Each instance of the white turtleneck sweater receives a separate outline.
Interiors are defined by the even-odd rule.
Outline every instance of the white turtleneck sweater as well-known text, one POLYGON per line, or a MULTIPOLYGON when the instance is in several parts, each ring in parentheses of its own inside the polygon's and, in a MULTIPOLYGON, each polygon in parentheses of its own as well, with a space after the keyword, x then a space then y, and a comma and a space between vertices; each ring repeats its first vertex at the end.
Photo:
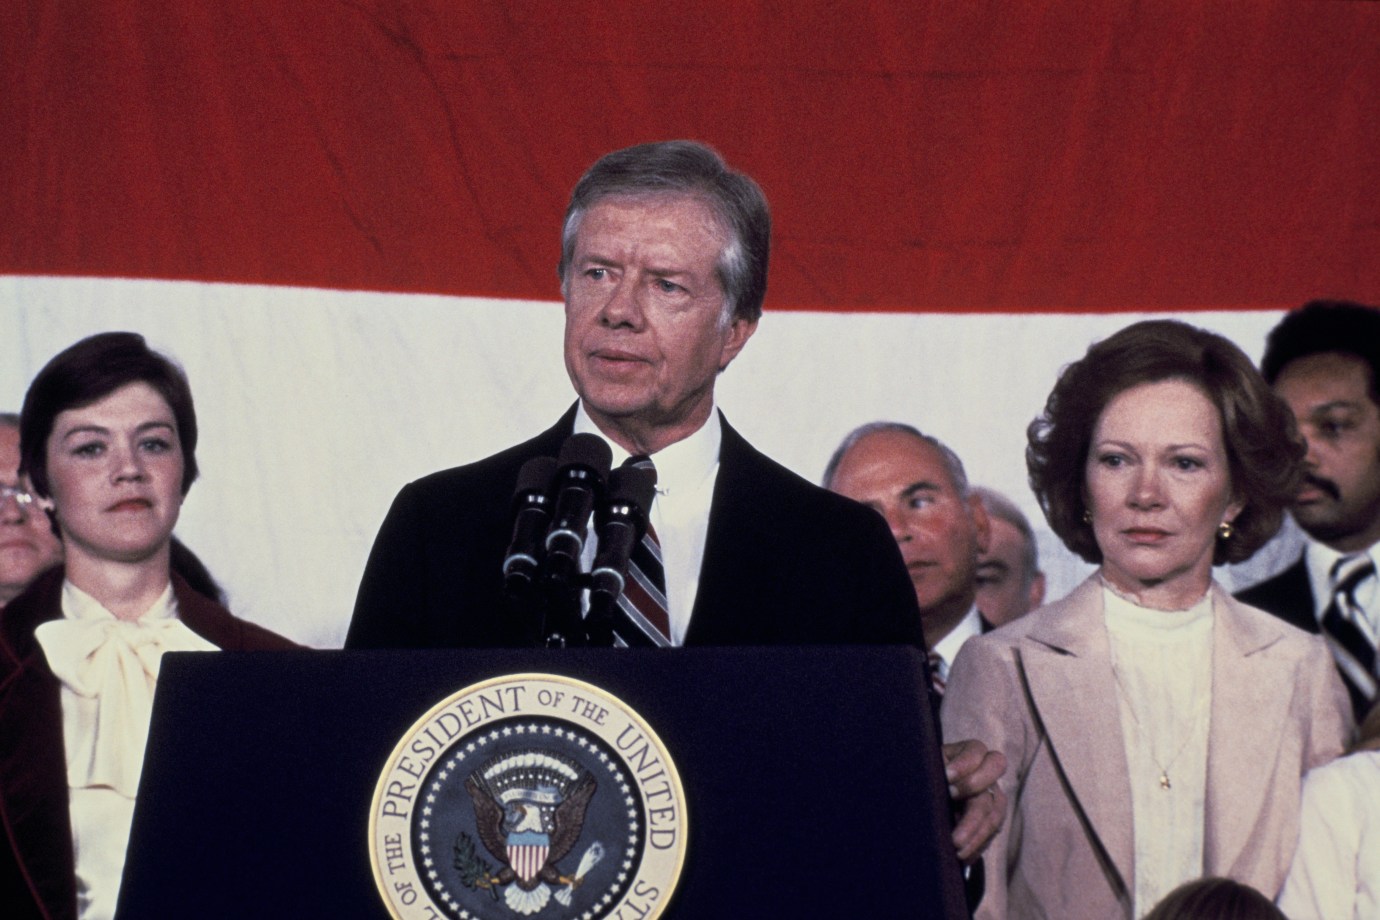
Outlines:
POLYGON ((1134 844, 1134 916, 1140 916, 1181 883, 1202 876, 1209 714, 1212 689, 1211 665, 1213 612, 1210 593, 1187 611, 1163 611, 1142 607, 1104 586, 1104 616, 1109 633, 1132 796, 1134 844))

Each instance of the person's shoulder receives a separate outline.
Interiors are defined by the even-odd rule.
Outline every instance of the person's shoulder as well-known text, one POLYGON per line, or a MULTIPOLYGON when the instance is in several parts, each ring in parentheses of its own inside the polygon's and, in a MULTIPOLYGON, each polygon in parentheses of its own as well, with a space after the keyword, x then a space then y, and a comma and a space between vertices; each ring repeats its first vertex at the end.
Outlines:
POLYGON ((1067 616, 1067 598, 1043 606, 993 630, 970 638, 964 642, 951 666, 946 702, 951 698, 981 700, 984 707, 997 694, 1015 693, 1016 674, 1024 667, 1020 662, 1030 648, 1060 647, 1064 645, 1062 622, 1067 616))
POLYGON ((180 575, 174 572, 171 577, 178 608, 178 616, 189 629, 221 649, 240 651, 283 650, 301 648, 298 644, 266 628, 238 617, 216 601, 198 592, 180 575))
POLYGON ((1059 604, 1050 602, 992 630, 984 635, 997 643, 1013 644, 1030 635, 1032 631, 1038 632, 1048 625, 1056 621, 1059 616, 1059 604))
POLYGON ((729 490, 751 491, 757 500, 772 507, 777 514, 796 518, 805 523, 828 520, 836 530, 840 523, 846 527, 863 526, 871 529, 880 517, 877 513, 853 500, 840 495, 810 481, 755 448, 725 422, 721 458, 720 476, 724 478, 729 490))
POLYGON ((1223 609, 1228 618, 1226 629, 1236 652, 1242 655, 1256 657, 1280 674, 1289 673, 1295 689, 1295 699, 1300 703, 1334 697, 1331 689, 1318 691, 1321 697, 1304 690, 1303 686, 1324 687, 1330 682, 1335 684, 1336 705, 1348 711, 1347 722, 1351 719, 1331 651, 1320 634, 1305 630, 1269 612, 1249 605, 1228 596, 1223 609))
POLYGON ((434 472, 415 479, 403 487, 402 494, 424 504, 461 499, 476 491, 487 496, 498 492, 504 501, 508 499, 522 465, 530 459, 540 456, 556 456, 564 439, 569 432, 568 418, 564 417, 554 427, 523 442, 478 460, 434 472))
POLYGON ((299 649, 304 647, 281 635, 257 624, 238 618, 231 614, 240 629, 240 649, 254 651, 273 651, 299 649))
POLYGON ((1287 648, 1303 651, 1315 651, 1324 644, 1320 636, 1302 628, 1298 624, 1267 609, 1255 605, 1240 596, 1226 595, 1225 602, 1239 624, 1248 625, 1252 630, 1281 643, 1287 648))
POLYGON ((1255 584, 1238 591, 1234 595, 1238 600, 1271 613, 1282 602, 1287 602, 1292 595, 1307 595, 1311 600, 1311 593, 1304 559, 1301 554, 1290 566, 1255 584))
POLYGON ((1033 634, 1042 635, 1050 625, 1057 622, 1060 615, 1058 604, 1047 604, 1008 623, 968 639, 959 653, 960 657, 967 651, 969 657, 977 657, 1010 659, 1014 657, 1019 646, 1033 634))
POLYGON ((1330 802, 1340 802, 1349 799, 1358 803, 1364 803, 1367 810, 1375 810, 1375 789, 1380 780, 1380 751, 1359 751, 1336 759, 1309 772, 1306 778, 1306 786, 1309 793, 1330 802))
POLYGON ((34 631, 40 623, 61 616, 60 591, 65 574, 62 565, 58 564, 37 576, 22 593, 0 609, 0 662, 6 665, 17 665, 34 651, 35 645, 34 631))
POLYGON ((1087 605, 1095 602, 1100 583, 1094 574, 1077 586, 1065 596, 1049 602, 987 633, 969 640, 969 644, 981 640, 995 647, 1014 647, 1031 636, 1043 644, 1054 642, 1067 631, 1070 616, 1076 611, 1086 610, 1087 605))

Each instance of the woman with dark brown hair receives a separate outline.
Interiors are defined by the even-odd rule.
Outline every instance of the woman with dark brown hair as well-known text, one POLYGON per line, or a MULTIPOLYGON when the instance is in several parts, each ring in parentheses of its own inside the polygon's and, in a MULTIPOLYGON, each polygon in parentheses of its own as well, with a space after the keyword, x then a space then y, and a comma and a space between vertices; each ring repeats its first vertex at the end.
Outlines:
POLYGON ((978 739, 1007 757, 1008 820, 987 854, 987 888, 978 917, 1138 917, 1179 884, 1206 874, 1230 877, 1274 897, 1281 885, 1297 838, 1301 778, 1308 769, 1337 757, 1352 726, 1345 694, 1323 642, 1233 599, 1212 580, 1212 565, 1246 559, 1274 534, 1300 479, 1303 450, 1289 414, 1238 348, 1220 336, 1174 321, 1138 322, 1096 345, 1062 372, 1043 413, 1030 427, 1027 457, 1031 483, 1054 532, 1099 570, 1066 598, 964 646, 951 671, 942 714, 946 733, 978 739))
POLYGON ((21 415, 21 469, 63 541, 65 559, 4 608, 0 626, 0 898, 8 917, 105 919, 114 915, 159 666, 164 651, 286 648, 291 642, 238 618, 195 591, 171 567, 171 539, 184 497, 196 476, 196 420, 190 391, 182 371, 132 333, 105 333, 82 340, 53 358, 30 384, 21 415))

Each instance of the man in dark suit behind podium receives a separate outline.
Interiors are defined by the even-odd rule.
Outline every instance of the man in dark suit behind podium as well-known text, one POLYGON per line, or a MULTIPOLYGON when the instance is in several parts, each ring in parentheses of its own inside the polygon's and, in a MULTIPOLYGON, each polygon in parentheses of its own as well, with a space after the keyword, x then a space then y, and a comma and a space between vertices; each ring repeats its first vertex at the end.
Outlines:
MULTIPOLYGON (((894 541, 877 515, 805 481, 753 449, 714 408, 714 383, 755 331, 765 295, 770 238, 770 215, 759 187, 702 144, 678 141, 637 146, 604 156, 575 187, 563 229, 560 274, 566 317, 564 363, 580 400, 551 429, 523 444, 476 463, 434 474, 403 487, 381 528, 364 573, 346 647, 512 647, 525 644, 524 625, 504 613, 501 569, 511 531, 510 500, 521 466, 532 457, 555 455, 572 432, 595 432, 611 443, 615 464, 629 455, 649 455, 658 468, 658 492, 650 514, 665 559, 670 645, 923 644, 915 598, 894 541)), ((1003 808, 993 786, 1005 765, 974 741, 945 746, 952 785, 970 803, 954 836, 961 858, 973 858, 997 829, 1003 808)))

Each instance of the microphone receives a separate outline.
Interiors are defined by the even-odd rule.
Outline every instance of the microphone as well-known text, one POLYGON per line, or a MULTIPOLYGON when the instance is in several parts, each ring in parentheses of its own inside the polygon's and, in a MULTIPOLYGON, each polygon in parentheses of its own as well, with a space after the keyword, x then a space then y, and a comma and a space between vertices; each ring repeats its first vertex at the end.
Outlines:
POLYGON ((549 492, 557 471, 557 459, 550 457, 537 457, 527 461, 520 470, 512 502, 513 531, 511 541, 502 566, 505 595, 511 598, 526 595, 536 582, 544 549, 544 540, 552 515, 552 503, 549 492))
POLYGON ((646 532, 648 512, 654 499, 657 477, 655 469, 648 465, 625 465, 614 470, 609 478, 608 500, 597 509, 595 517, 598 549, 590 575, 591 581, 590 604, 586 622, 589 645, 608 646, 613 644, 613 609, 624 589, 626 573, 631 553, 646 532))
POLYGON ((551 522, 545 539, 547 578, 550 582, 574 589, 578 587, 577 578, 589 519, 597 499, 601 497, 612 460, 612 453, 608 444, 596 434, 573 434, 562 446, 558 460, 558 469, 551 489, 556 496, 551 522))

